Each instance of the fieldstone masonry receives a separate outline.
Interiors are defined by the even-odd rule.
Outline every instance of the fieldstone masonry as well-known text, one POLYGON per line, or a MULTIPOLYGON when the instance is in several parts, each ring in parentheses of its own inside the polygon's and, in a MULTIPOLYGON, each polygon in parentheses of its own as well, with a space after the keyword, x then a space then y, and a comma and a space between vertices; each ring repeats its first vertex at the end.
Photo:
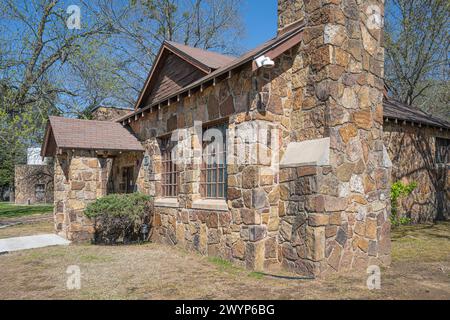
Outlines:
POLYGON ((48 203, 52 203, 54 194, 53 185, 53 165, 16 165, 15 170, 15 204, 23 204, 48 203))
POLYGON ((410 196, 404 198, 399 201, 399 215, 410 218, 413 223, 428 223, 433 222, 435 218, 444 219, 448 219, 450 211, 450 164, 440 166, 436 164, 436 137, 446 139, 450 139, 450 132, 433 128, 418 127, 403 123, 397 123, 393 121, 389 121, 384 123, 384 141, 389 155, 393 162, 392 175, 393 181, 401 181, 407 184, 413 182, 417 182, 417 187, 410 196), (441 198, 438 197, 440 192, 442 193, 441 198))
POLYGON ((100 106, 93 110, 91 114, 93 120, 104 121, 114 121, 124 116, 132 111, 133 110, 110 107, 106 107, 100 106))
POLYGON ((111 163, 110 159, 97 158, 94 152, 84 151, 77 151, 73 152, 68 152, 62 155, 57 156, 55 160, 55 206, 54 211, 56 232, 67 239, 73 241, 83 241, 91 239, 94 231, 92 222, 84 215, 84 210, 87 205, 94 200, 107 194, 107 182, 109 178, 111 163))
POLYGON ((390 182, 389 164, 383 151, 383 63, 382 26, 369 22, 374 11, 379 14, 381 20, 384 10, 383 1, 329 0, 279 0, 279 32, 302 19, 306 25, 301 43, 277 57, 274 69, 253 71, 249 64, 233 71, 229 77, 160 108, 144 113, 129 123, 130 129, 142 143, 146 151, 144 156, 118 155, 113 164, 104 163, 90 154, 59 156, 55 166, 55 191, 57 230, 74 238, 84 238, 93 228, 81 213, 86 203, 105 193, 105 181, 120 179, 120 168, 127 165, 135 168, 136 190, 155 196, 155 213, 152 228, 152 240, 176 245, 205 254, 221 257, 255 270, 271 269, 280 267, 303 274, 321 275, 351 269, 364 269, 370 264, 390 264, 389 192, 390 182), (220 119, 228 124, 227 201, 205 201, 200 195, 202 129, 195 122, 209 123, 220 119), (161 186, 162 172, 160 140, 176 129, 182 129, 180 143, 192 152, 184 155, 186 148, 178 150, 180 158, 191 160, 178 164, 180 191, 177 197, 172 199, 162 198, 161 186), (278 170, 277 164, 282 161, 289 144, 329 137, 329 158, 326 163, 285 165, 278 170), (245 136, 246 132, 270 132, 263 139, 245 136))
POLYGON ((292 113, 298 120, 291 136, 291 141, 302 141, 330 136, 331 141, 330 166, 320 167, 303 167, 283 169, 279 182, 284 182, 284 197, 287 216, 282 219, 280 233, 282 245, 282 263, 290 269, 319 274, 324 272, 366 267, 370 264, 390 263, 390 227, 388 218, 390 174, 383 158, 383 80, 384 52, 382 42, 382 21, 384 10, 384 1, 331 0, 327 1, 280 1, 279 2, 279 30, 300 18, 305 20, 304 40, 295 59, 292 78, 293 104, 301 106, 292 113))

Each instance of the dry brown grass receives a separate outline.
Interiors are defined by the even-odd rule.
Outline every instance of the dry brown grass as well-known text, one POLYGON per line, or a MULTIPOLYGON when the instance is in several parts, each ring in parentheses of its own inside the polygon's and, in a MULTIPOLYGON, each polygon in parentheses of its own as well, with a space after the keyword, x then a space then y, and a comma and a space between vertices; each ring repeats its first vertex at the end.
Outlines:
POLYGON ((395 261, 411 261, 415 260, 423 262, 437 262, 450 259, 450 222, 443 222, 433 225, 427 225, 405 226, 393 230, 392 238, 393 244, 393 249, 392 256, 395 261))
MULTIPOLYGON (((241 269, 219 259, 211 259, 173 247, 157 244, 113 247, 84 245, 73 245, 66 247, 53 247, 17 252, 0 256, 2 279, 0 283, 0 299, 264 299, 450 299, 449 276, 450 260, 448 256, 450 224, 445 224, 432 228, 411 227, 395 231, 394 237, 393 266, 382 273, 382 289, 377 291, 369 291, 366 286, 366 275, 357 275, 335 276, 325 280, 292 280, 275 278, 241 269), (66 290, 67 277, 66 270, 69 265, 79 265, 82 273, 82 290, 66 290), (443 253, 431 259, 431 255, 421 260, 422 251, 437 245, 444 246, 443 253), (416 238, 420 239, 420 245, 416 246, 416 238)), ((19 231, 20 226, 10 228, 19 231)))
POLYGON ((13 237, 26 236, 43 234, 54 233, 54 228, 53 224, 48 221, 40 221, 35 223, 26 223, 5 228, 0 229, 0 239, 5 238, 13 237))

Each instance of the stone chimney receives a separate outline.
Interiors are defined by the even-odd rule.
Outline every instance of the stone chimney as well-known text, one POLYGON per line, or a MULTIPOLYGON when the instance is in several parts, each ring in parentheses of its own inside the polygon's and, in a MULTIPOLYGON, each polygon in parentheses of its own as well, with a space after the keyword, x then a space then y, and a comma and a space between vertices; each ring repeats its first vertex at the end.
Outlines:
POLYGON ((282 258, 284 265, 291 269, 317 274, 352 269, 364 269, 371 265, 385 265, 390 263, 389 189, 390 185, 389 162, 383 143, 383 116, 384 62, 383 32, 384 0, 278 0, 279 34, 303 19, 305 26, 302 43, 299 48, 292 69, 292 91, 293 103, 291 141, 297 142, 289 147, 286 154, 301 154, 301 150, 327 148, 319 153, 321 159, 327 157, 327 161, 319 161, 312 167, 310 162, 290 164, 287 160, 280 173, 295 178, 300 191, 295 190, 296 198, 290 197, 288 206, 294 203, 301 218, 282 221, 298 229, 299 238, 285 245, 284 252, 297 252, 297 255, 286 255, 282 258), (306 224, 300 226, 299 220, 305 220, 306 224), (312 147, 317 140, 317 148, 312 147))

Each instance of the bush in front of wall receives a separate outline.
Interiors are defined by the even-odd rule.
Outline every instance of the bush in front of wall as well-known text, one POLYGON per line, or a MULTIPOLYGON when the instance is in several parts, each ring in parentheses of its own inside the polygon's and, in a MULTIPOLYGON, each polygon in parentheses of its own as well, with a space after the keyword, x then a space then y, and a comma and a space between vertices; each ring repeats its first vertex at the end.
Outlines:
POLYGON ((408 184, 405 184, 400 181, 398 181, 391 186, 390 199, 391 197, 391 215, 390 219, 393 226, 397 226, 409 224, 411 223, 411 219, 404 217, 399 216, 398 208, 399 204, 398 203, 399 199, 408 196, 417 188, 417 182, 412 182, 408 184))
POLYGON ((112 245, 120 243, 126 244, 148 239, 148 233, 145 239, 142 230, 144 224, 150 227, 153 212, 152 201, 151 197, 138 193, 132 194, 112 194, 99 199, 89 204, 85 210, 85 215, 93 221, 95 230, 94 239, 94 243, 99 244, 105 244, 112 245))

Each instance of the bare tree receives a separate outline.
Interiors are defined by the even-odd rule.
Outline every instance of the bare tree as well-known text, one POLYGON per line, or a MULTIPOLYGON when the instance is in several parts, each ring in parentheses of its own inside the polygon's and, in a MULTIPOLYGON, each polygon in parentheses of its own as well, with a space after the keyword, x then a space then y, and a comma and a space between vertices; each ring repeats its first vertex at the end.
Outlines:
POLYGON ((450 116, 448 109, 449 63, 449 52, 450 38, 449 34, 450 10, 450 2, 446 0, 387 0, 386 12, 386 81, 395 98, 409 105, 415 105, 429 110, 433 108, 447 116, 450 116))
POLYGON ((113 25, 115 32, 114 41, 108 42, 116 56, 123 63, 115 72, 115 76, 122 79, 128 84, 129 90, 125 90, 127 98, 131 107, 138 95, 144 81, 164 40, 174 41, 195 47, 227 54, 240 54, 239 40, 243 35, 243 24, 240 10, 243 0, 130 0, 128 4, 118 3, 111 0, 100 0, 98 4, 104 20, 113 25))
MULTIPOLYGON (((6 68, 14 68, 15 75, 13 83, 15 90, 12 102, 16 111, 31 103, 35 102, 49 94, 58 93, 70 94, 70 91, 60 88, 50 88, 42 93, 39 87, 42 79, 56 70, 51 68, 57 68, 64 64, 68 56, 81 47, 86 39, 98 35, 110 33, 111 26, 104 23, 96 23, 80 31, 69 30, 66 26, 67 14, 64 7, 59 6, 60 0, 20 1, 4 0, 2 6, 2 15, 9 25, 15 24, 20 26, 18 33, 8 32, 2 32, 8 37, 1 42, 11 41, 13 37, 22 39, 23 46, 15 47, 13 59, 8 63, 6 68)), ((6 23, 1 27, 10 29, 6 23)))
POLYGON ((66 25, 66 21, 69 16, 66 11, 66 7, 58 0, 21 0, 17 1, 9 0, 2 0, 0 4, 0 45, 2 49, 0 63, 0 82, 1 86, 0 107, 0 140, 5 151, 3 155, 5 161, 0 162, 0 168, 9 173, 5 175, 12 185, 14 164, 24 162, 26 147, 41 142, 46 120, 49 114, 57 114, 66 111, 60 109, 59 103, 64 96, 71 96, 75 94, 71 89, 61 85, 56 80, 56 75, 63 71, 68 56, 72 55, 85 45, 87 40, 110 33, 111 27, 103 22, 92 19, 89 23, 89 28, 78 30, 69 30, 66 25))
MULTIPOLYGON (((242 31, 239 8, 240 0, 142 0, 118 1, 112 0, 78 1, 81 11, 81 28, 72 30, 67 27, 67 3, 60 0, 1 0, 0 8, 0 141, 7 152, 3 163, 13 164, 23 162, 26 147, 41 142, 48 114, 61 114, 84 117, 94 107, 104 104, 130 108, 134 103, 162 42, 167 39, 184 43, 193 46, 225 53, 237 52, 236 42, 242 31)), ((11 165, 5 166, 8 176, 12 178, 11 165)))

